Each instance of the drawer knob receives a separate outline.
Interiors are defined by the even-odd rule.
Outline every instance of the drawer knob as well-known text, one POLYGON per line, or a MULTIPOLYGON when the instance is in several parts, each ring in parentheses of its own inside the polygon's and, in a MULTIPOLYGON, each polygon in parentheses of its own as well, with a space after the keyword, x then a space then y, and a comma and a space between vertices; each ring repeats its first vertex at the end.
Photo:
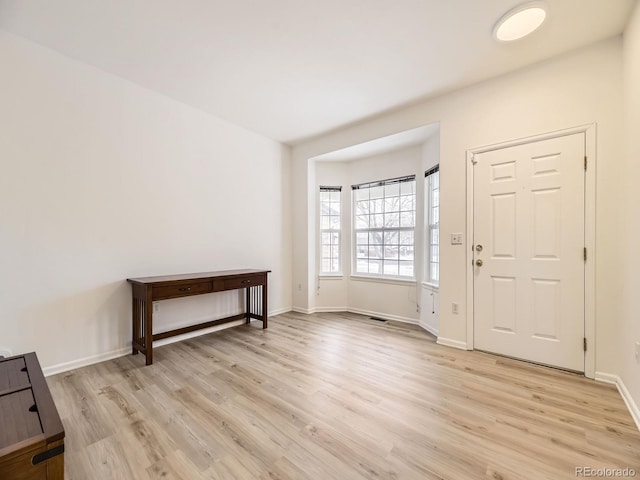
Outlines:
POLYGON ((191 287, 183 287, 178 289, 180 290, 178 291, 190 291, 191 289, 191 287))
POLYGON ((247 284, 251 283, 251 280, 243 280, 242 282, 243 284, 247 284))

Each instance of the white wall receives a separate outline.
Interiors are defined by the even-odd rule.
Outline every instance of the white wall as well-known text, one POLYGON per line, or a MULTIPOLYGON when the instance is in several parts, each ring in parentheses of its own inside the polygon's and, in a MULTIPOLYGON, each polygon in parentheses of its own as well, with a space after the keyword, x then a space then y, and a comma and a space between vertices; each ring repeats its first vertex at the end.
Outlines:
POLYGON ((427 139, 423 145, 422 160, 422 170, 425 172, 431 168, 439 164, 440 160, 440 134, 439 129, 431 136, 427 139))
MULTIPOLYGON (((238 268, 270 268, 270 311, 289 310, 291 299, 290 152, 282 145, 0 30, 0 169, 0 347, 8 347, 15 353, 35 350, 45 368, 109 357, 130 347, 131 323, 129 277, 238 268)), ((239 293, 232 292, 161 302, 155 330, 223 316, 239 308, 239 293)))
MULTIPOLYGON (((467 149, 590 123, 597 122, 597 234, 596 269, 597 273, 596 370, 617 372, 621 363, 615 353, 618 345, 619 291, 620 281, 615 266, 619 264, 618 225, 614 215, 621 203, 619 183, 625 175, 621 171, 622 139, 622 41, 618 37, 535 66, 421 103, 338 131, 295 146, 293 150, 294 185, 303 185, 309 173, 308 159, 314 156, 430 123, 440 122, 441 220, 441 235, 447 239, 451 233, 467 231, 465 153, 467 149)), ((466 343, 466 254, 468 245, 466 237, 463 245, 453 246, 445 242, 441 245, 440 314, 440 336, 453 342, 466 343), (452 301, 459 304, 459 315, 451 313, 452 301)), ((300 235, 307 221, 305 209, 296 209, 294 216, 295 236, 300 235)), ((314 273, 307 268, 294 269, 294 282, 303 282, 314 273)), ((294 253, 294 266, 305 258, 308 252, 299 250, 294 253)), ((294 302, 304 303, 306 299, 295 297, 294 302)), ((297 191, 293 201, 302 202, 297 191)))
MULTIPOLYGON (((624 33, 624 83, 626 146, 624 171, 624 200, 619 207, 618 212, 612 211, 612 215, 620 220, 621 228, 620 240, 615 247, 622 250, 622 259, 619 275, 622 307, 621 311, 618 348, 617 352, 621 357, 620 375, 637 407, 640 407, 640 358, 635 357, 635 342, 640 342, 640 257, 637 252, 640 235, 640 189, 637 184, 640 177, 640 144, 638 140, 640 129, 640 4, 638 4, 624 33)), ((636 421, 640 429, 640 411, 636 409, 636 421)))

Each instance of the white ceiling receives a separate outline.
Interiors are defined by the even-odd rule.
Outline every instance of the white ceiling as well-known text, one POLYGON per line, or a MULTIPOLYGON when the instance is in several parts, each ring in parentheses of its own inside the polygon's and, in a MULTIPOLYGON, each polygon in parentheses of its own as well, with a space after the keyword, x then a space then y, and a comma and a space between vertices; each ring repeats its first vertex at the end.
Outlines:
POLYGON ((0 28, 21 36, 286 144, 292 143, 440 93, 474 83, 621 33, 635 0, 548 0, 548 21, 530 37, 511 44, 500 44, 491 39, 493 25, 505 12, 521 2, 512 0, 45 0, 0 0, 0 28))

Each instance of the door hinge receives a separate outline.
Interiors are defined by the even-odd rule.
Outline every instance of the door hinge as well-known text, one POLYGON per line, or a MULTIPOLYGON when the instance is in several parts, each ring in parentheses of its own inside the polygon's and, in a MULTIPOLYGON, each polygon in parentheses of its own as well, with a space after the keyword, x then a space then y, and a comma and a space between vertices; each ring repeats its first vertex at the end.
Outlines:
POLYGON ((587 340, 585 336, 583 339, 583 349, 586 353, 587 349, 587 340))
POLYGON ((586 172, 587 168, 588 160, 587 161, 587 157, 585 154, 584 159, 584 169, 586 172))
POLYGON ((583 256, 585 263, 587 260, 587 249, 588 248, 584 247, 583 252, 583 256))

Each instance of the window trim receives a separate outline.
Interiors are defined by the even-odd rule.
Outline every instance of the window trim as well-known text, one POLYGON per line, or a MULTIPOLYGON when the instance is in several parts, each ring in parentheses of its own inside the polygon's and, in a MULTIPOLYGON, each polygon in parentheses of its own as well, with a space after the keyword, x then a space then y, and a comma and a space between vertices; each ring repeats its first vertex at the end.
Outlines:
POLYGON ((386 276, 371 274, 363 274, 351 274, 349 278, 353 281, 380 283, 395 285, 409 286, 417 284, 417 279, 404 276, 403 277, 397 276, 398 277, 386 275, 386 276))
MULTIPOLYGON (((351 225, 352 239, 350 250, 352 259, 351 264, 351 278, 371 281, 382 280, 386 280, 405 283, 416 283, 416 270, 417 260, 415 255, 416 243, 417 207, 417 182, 416 175, 406 175, 388 179, 352 185, 351 206, 351 225), (358 229, 357 224, 355 190, 368 189, 381 186, 391 185, 396 183, 400 184, 406 182, 414 182, 413 227, 400 227, 402 226, 387 228, 383 227, 375 228, 358 229), (413 249, 412 272, 412 276, 380 273, 360 272, 357 271, 358 251, 357 233, 373 231, 395 231, 399 233, 403 231, 409 231, 413 233, 413 241, 412 245, 413 249)), ((384 270, 384 257, 381 260, 384 270)), ((383 200, 387 197, 383 196, 383 200)), ((370 257, 366 258, 370 261, 370 257)))
POLYGON ((325 278, 339 278, 343 277, 343 271, 342 262, 343 258, 342 251, 342 233, 343 211, 342 186, 326 186, 320 185, 317 191, 318 193, 318 251, 317 257, 318 265, 318 276, 325 278), (322 229, 322 204, 321 193, 323 192, 338 192, 340 195, 340 214, 339 229, 322 229), (323 233, 337 233, 338 237, 337 246, 338 244, 338 254, 337 258, 338 264, 338 272, 325 272, 322 270, 323 254, 323 245, 322 241, 323 233))
MULTIPOLYGON (((434 280, 431 275, 431 268, 432 264, 431 255, 431 250, 432 246, 431 239, 431 234, 433 230, 437 230, 440 235, 440 225, 439 219, 440 207, 439 201, 437 206, 438 212, 438 223, 431 223, 432 217, 432 195, 433 191, 432 186, 432 181, 433 175, 438 174, 438 191, 440 188, 439 163, 425 172, 425 241, 425 249, 424 264, 425 268, 424 275, 425 275, 423 283, 433 287, 439 287, 440 269, 440 261, 437 262, 438 276, 437 280, 434 280)), ((438 260, 440 257, 440 236, 439 234, 438 251, 438 260)))

